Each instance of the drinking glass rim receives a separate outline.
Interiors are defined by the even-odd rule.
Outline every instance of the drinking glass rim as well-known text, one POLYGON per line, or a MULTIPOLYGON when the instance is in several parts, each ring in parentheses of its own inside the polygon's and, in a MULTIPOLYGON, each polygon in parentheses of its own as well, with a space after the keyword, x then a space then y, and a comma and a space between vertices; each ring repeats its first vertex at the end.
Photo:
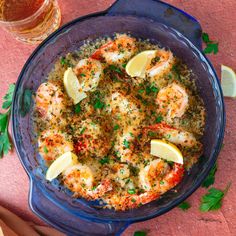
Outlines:
POLYGON ((14 26, 21 25, 27 23, 31 21, 37 17, 38 17, 42 10, 43 10, 50 0, 45 0, 38 10, 31 15, 21 20, 12 21, 8 21, 0 20, 0 24, 2 24, 8 26, 14 26))

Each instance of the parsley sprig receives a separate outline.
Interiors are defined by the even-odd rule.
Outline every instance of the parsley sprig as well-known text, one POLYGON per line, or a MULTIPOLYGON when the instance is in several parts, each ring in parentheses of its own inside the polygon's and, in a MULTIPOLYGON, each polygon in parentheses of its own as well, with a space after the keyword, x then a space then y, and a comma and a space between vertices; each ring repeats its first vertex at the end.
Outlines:
POLYGON ((134 235, 132 236, 146 236, 148 234, 144 231, 138 231, 134 232, 134 235))
POLYGON ((182 201, 182 203, 177 206, 184 211, 188 210, 191 206, 189 203, 184 201, 183 203, 182 201))
POLYGON ((208 193, 203 196, 202 196, 201 200, 201 204, 199 208, 201 212, 206 212, 214 210, 218 210, 222 205, 222 201, 227 192, 231 185, 231 183, 229 183, 225 189, 226 190, 222 190, 224 191, 214 188, 213 187, 208 190, 208 193))
POLYGON ((11 107, 13 95, 15 87, 15 84, 10 84, 7 92, 3 99, 2 109, 6 110, 6 112, 4 113, 0 113, 0 158, 1 158, 8 153, 12 146, 11 145, 11 144, 8 131, 8 126, 10 118, 11 111, 11 107))
POLYGON ((203 32, 202 35, 202 39, 205 44, 206 44, 206 48, 204 49, 204 53, 207 54, 214 53, 212 54, 217 54, 218 52, 218 47, 219 43, 215 41, 210 40, 209 35, 207 33, 203 32))
POLYGON ((215 164, 211 170, 209 174, 206 178, 202 184, 202 187, 208 188, 209 186, 214 184, 215 180, 215 174, 217 170, 217 165, 215 162, 215 164))

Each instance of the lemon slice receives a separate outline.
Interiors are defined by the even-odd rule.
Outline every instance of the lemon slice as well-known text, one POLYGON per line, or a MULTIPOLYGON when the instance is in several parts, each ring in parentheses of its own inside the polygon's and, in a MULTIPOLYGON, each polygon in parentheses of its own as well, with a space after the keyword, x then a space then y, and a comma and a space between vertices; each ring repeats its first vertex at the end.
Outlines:
POLYGON ((129 76, 134 77, 138 77, 145 78, 145 70, 148 63, 155 55, 156 54, 156 50, 148 50, 140 53, 135 56, 127 63, 126 67, 126 71, 129 76))
POLYGON ((77 160, 77 156, 71 152, 66 152, 55 160, 50 166, 47 171, 46 175, 46 179, 50 181, 57 177, 60 174, 66 169, 70 166, 77 160))
POLYGON ((167 143, 166 141, 155 139, 156 140, 151 140, 151 155, 153 155, 166 160, 178 163, 183 164, 183 158, 182 154, 178 148, 174 145, 170 143, 167 143))
POLYGON ((221 84, 223 92, 223 95, 227 97, 236 97, 236 75, 234 71, 229 67, 222 65, 221 66, 221 84))
POLYGON ((64 80, 63 80, 66 91, 68 95, 68 96, 72 98, 75 105, 76 104, 80 102, 80 101, 87 97, 86 93, 82 91, 82 88, 77 78, 77 77, 73 71, 72 68, 69 68, 65 71, 64 76, 64 80))

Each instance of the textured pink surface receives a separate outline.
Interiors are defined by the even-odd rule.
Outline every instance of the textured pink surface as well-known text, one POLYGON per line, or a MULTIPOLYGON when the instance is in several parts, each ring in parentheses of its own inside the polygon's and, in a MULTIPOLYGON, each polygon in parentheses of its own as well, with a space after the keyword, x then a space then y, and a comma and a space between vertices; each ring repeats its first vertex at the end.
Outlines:
MULTIPOLYGON (((125 236, 132 235, 135 230, 147 230, 150 236, 159 235, 198 236, 213 235, 218 236, 223 235, 225 236, 236 235, 236 209, 236 186, 235 182, 236 172, 236 111, 236 100, 230 99, 225 99, 227 118, 227 124, 224 142, 225 145, 219 157, 219 169, 216 175, 216 181, 215 186, 223 189, 230 180, 233 183, 224 201, 223 207, 218 211, 211 213, 200 213, 198 209, 200 197, 207 191, 201 188, 194 193, 188 200, 192 206, 186 213, 177 208, 162 216, 145 222, 135 224, 129 227, 124 233, 125 236)), ((236 30, 235 25, 236 19, 235 4, 235 0, 193 0, 189 1, 185 0, 168 0, 168 2, 186 11, 197 18, 200 22, 204 31, 208 32, 212 38, 219 40, 219 54, 210 57, 219 75, 221 63, 232 67, 236 70, 236 30)), ((43 224, 30 210, 28 206, 28 193, 29 183, 28 178, 14 150, 12 153, 0 160, 0 204, 10 209, 27 220, 43 224)), ((15 40, 7 33, 0 29, 0 98, 5 93, 9 84, 16 81, 22 67, 29 56, 35 47, 23 44, 15 40)), ((114 0, 71 0, 65 1, 59 0, 62 12, 62 24, 76 17, 104 9, 109 6, 114 0)))

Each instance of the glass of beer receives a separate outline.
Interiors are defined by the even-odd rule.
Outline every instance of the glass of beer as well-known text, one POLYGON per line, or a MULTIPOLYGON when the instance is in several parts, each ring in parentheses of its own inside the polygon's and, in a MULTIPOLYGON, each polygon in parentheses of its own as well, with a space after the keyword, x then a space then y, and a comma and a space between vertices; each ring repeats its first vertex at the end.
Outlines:
POLYGON ((57 0, 0 0, 0 26, 4 27, 8 31, 17 39, 30 44, 38 43, 45 39, 49 35, 59 27, 61 20, 61 13, 58 4, 57 0))

